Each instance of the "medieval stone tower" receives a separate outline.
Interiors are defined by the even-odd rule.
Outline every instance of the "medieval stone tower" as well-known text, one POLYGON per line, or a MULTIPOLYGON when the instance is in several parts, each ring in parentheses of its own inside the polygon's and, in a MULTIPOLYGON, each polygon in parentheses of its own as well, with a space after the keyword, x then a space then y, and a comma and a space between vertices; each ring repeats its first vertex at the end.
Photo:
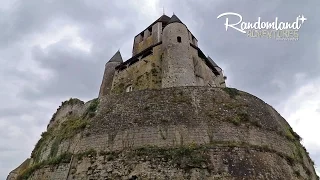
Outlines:
POLYGON ((119 93, 127 91, 133 91, 145 89, 155 89, 186 86, 197 86, 226 87, 224 77, 221 69, 210 57, 206 57, 198 46, 198 41, 176 15, 170 17, 163 15, 143 31, 137 35, 134 39, 132 57, 128 60, 124 62, 119 51, 106 63, 104 76, 100 90, 99 97, 111 93, 119 93))
POLYGON ((257 97, 245 92, 226 87, 222 71, 210 57, 204 55, 198 46, 197 40, 184 24, 174 15, 170 17, 163 15, 134 38, 132 57, 124 62, 119 51, 106 63, 99 97, 87 102, 72 98, 62 103, 49 121, 46 132, 43 132, 30 157, 10 173, 6 180, 118 180, 184 180, 212 180, 216 179, 229 180, 256 180, 260 179, 275 180, 317 180, 313 162, 300 142, 300 137, 277 111, 257 97))

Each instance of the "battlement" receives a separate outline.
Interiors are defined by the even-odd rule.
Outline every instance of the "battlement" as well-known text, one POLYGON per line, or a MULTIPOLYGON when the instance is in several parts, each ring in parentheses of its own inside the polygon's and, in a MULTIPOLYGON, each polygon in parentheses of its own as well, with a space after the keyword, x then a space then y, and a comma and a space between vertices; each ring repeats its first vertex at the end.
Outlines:
MULTIPOLYGON (((162 16, 150 25, 144 30, 137 35, 135 36, 133 46, 132 56, 134 56, 146 49, 162 41, 162 35, 164 28, 168 25, 171 18, 166 15, 162 15, 162 16)), ((196 46, 198 46, 198 41, 190 31, 188 30, 189 39, 191 39, 191 43, 196 46)))
POLYGON ((106 65, 103 79, 99 95, 100 96, 106 95, 112 93, 119 93, 147 89, 157 89, 170 87, 193 86, 226 87, 223 71, 210 57, 205 55, 198 46, 198 41, 183 22, 175 14, 171 18, 165 15, 163 15, 137 35, 134 38, 132 57, 123 62, 120 52, 117 52, 106 65))

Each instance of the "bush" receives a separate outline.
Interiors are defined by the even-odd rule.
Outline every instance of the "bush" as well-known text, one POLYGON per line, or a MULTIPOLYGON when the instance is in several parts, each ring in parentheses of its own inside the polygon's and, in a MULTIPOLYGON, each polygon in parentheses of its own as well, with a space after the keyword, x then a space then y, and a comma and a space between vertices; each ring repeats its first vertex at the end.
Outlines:
POLYGON ((87 117, 88 116, 90 118, 94 117, 99 105, 99 100, 97 97, 96 99, 92 100, 89 106, 84 114, 83 118, 87 117))
POLYGON ((62 139, 61 140, 70 138, 72 137, 83 130, 84 130, 88 123, 88 120, 75 117, 71 117, 73 118, 69 118, 68 120, 61 124, 61 128, 57 133, 58 138, 62 139))
POLYGON ((238 94, 239 96, 239 91, 237 89, 233 88, 223 88, 224 91, 229 94, 230 98, 235 98, 238 94))

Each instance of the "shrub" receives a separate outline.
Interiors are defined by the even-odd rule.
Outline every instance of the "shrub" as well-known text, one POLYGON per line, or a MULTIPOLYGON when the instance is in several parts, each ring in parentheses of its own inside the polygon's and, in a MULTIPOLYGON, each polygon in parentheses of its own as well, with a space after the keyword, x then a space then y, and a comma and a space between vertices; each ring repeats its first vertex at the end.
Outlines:
POLYGON ((237 89, 233 88, 223 88, 224 91, 229 94, 230 98, 235 98, 238 94, 239 96, 239 91, 237 89))
POLYGON ((61 140, 70 138, 72 137, 83 130, 84 130, 88 123, 88 120, 79 118, 77 117, 70 117, 68 120, 61 124, 61 129, 56 133, 58 133, 57 135, 61 140))
POLYGON ((90 118, 94 117, 96 113, 97 109, 99 105, 99 100, 97 97, 96 99, 92 100, 89 106, 83 116, 83 118, 87 117, 88 116, 90 118))
POLYGON ((248 114, 243 112, 244 113, 240 113, 235 116, 237 117, 232 118, 228 118, 229 121, 235 125, 239 126, 240 124, 244 122, 248 122, 249 120, 249 116, 248 114))

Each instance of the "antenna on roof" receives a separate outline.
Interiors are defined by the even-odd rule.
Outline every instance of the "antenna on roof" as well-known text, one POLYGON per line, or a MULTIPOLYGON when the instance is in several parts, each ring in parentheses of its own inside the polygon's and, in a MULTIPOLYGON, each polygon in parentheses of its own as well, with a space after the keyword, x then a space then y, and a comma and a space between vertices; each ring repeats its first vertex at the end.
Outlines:
POLYGON ((163 15, 165 15, 165 9, 163 5, 163 15))

